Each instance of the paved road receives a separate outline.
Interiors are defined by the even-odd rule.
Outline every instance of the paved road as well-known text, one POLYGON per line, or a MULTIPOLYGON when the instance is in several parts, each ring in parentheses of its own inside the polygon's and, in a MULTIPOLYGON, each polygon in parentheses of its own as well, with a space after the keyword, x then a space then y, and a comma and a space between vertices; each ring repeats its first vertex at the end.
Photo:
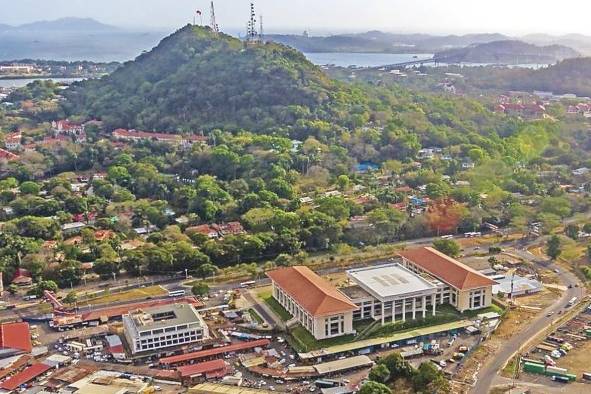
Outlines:
MULTIPOLYGON (((563 310, 571 298, 578 297, 580 301, 584 295, 584 289, 578 278, 572 272, 561 270, 557 265, 547 262, 543 265, 552 270, 559 270, 558 276, 562 284, 568 287, 572 284, 573 288, 567 288, 562 297, 546 309, 523 330, 510 338, 504 344, 495 354, 494 358, 488 361, 478 373, 476 383, 470 392, 477 394, 487 393, 492 385, 493 381, 505 363, 523 344, 549 326, 558 317, 558 312, 563 310), (548 316, 549 312, 553 312, 553 316, 548 316)), ((516 254, 530 261, 536 259, 534 255, 524 250, 518 250, 516 254)))

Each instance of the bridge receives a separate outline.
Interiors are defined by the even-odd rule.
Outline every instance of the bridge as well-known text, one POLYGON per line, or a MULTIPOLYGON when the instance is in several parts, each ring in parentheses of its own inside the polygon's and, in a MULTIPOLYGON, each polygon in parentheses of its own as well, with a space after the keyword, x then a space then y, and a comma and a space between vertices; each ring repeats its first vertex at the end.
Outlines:
POLYGON ((429 64, 432 63, 436 65, 439 63, 446 63, 450 59, 442 58, 437 58, 434 57, 426 59, 418 59, 404 62, 376 67, 372 67, 375 69, 380 69, 388 71, 391 71, 395 69, 403 68, 417 65, 421 66, 425 64, 429 64))

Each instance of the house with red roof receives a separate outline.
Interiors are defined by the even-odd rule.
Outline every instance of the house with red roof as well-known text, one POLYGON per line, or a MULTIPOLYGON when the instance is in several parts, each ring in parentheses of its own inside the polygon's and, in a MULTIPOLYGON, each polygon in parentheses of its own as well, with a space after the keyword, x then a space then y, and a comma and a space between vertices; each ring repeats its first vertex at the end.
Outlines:
POLYGON ((431 247, 422 247, 418 248, 407 249, 398 253, 404 267, 418 274, 428 274, 446 285, 438 295, 437 302, 442 303, 449 303, 461 312, 469 310, 476 310, 488 307, 492 304, 492 287, 496 282, 479 272, 431 247))
POLYGON ((10 151, 16 151, 20 150, 22 146, 21 143, 22 138, 22 134, 19 130, 18 132, 10 133, 5 135, 4 140, 5 148, 10 151))
POLYGON ((13 161, 18 159, 20 157, 19 156, 9 151, 4 149, 0 149, 0 160, 13 161))
POLYGON ((32 284, 32 280, 31 275, 28 271, 22 268, 18 268, 16 271, 11 283, 16 285, 19 286, 27 286, 32 284))
POLYGON ((318 340, 352 334, 355 332, 353 328, 353 313, 359 308, 353 302, 333 285, 305 266, 293 266, 272 271, 267 273, 272 282, 272 290, 273 298, 279 302, 294 318, 298 322, 318 340))

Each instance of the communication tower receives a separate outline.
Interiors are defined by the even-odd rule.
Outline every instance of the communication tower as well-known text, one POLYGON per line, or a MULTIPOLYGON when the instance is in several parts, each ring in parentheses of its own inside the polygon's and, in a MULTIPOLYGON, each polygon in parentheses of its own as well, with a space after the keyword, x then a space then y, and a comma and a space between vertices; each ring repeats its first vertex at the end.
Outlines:
POLYGON ((210 10, 210 25, 213 32, 218 33, 219 33, 219 27, 216 21, 216 19, 214 3, 215 2, 211 1, 210 10))

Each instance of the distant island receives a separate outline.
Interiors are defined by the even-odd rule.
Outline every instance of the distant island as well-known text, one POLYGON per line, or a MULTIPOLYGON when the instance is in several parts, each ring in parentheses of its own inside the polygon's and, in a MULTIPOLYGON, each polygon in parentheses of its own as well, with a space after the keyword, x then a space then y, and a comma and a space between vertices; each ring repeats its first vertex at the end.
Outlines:
POLYGON ((580 57, 580 53, 571 48, 559 45, 539 46, 515 40, 505 40, 468 46, 468 47, 443 51, 436 54, 435 57, 440 59, 444 62, 453 63, 486 63, 516 65, 517 64, 553 64, 564 59, 580 57))
POLYGON ((155 46, 165 33, 161 32, 149 31, 144 32, 132 31, 101 23, 93 19, 83 18, 63 18, 52 21, 41 21, 18 26, 0 25, 0 61, 10 61, 16 59, 35 59, 77 61, 85 60, 99 62, 124 61, 132 59, 139 53, 145 50, 149 50, 155 46))

